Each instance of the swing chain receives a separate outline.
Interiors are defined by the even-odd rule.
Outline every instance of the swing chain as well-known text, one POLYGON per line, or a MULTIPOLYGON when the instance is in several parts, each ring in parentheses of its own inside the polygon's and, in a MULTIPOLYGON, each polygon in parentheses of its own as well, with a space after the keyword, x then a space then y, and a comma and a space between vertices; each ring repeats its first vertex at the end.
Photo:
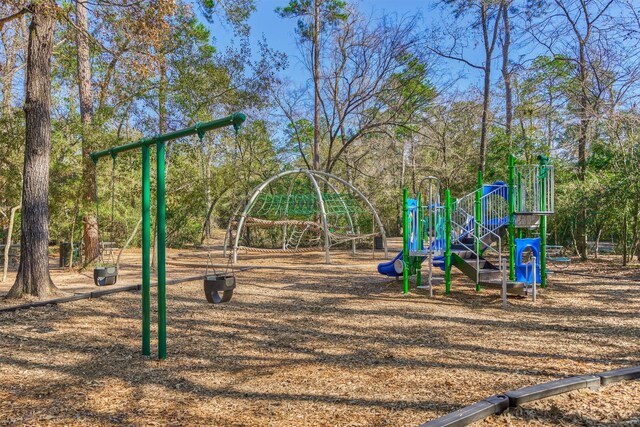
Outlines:
POLYGON ((112 162, 111 185, 111 214, 110 235, 109 239, 110 239, 112 246, 109 252, 110 256, 110 260, 112 264, 114 260, 113 256, 114 232, 114 228, 115 220, 114 222, 115 200, 115 184, 116 166, 116 162, 117 154, 111 151, 112 162))
POLYGON ((99 264, 103 265, 104 261, 102 255, 102 249, 100 244, 101 238, 100 233, 101 235, 99 224, 99 203, 98 180, 98 175, 97 170, 98 158, 92 158, 94 165, 94 193, 96 205, 96 226, 98 237, 98 260, 99 264))

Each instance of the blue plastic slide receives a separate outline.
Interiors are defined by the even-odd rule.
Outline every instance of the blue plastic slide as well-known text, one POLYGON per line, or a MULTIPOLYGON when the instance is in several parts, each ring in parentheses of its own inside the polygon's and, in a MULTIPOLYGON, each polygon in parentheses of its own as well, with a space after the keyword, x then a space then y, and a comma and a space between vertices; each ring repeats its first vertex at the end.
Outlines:
POLYGON ((398 277, 403 273, 397 273, 395 269, 394 264, 398 259, 402 259, 403 255, 403 251, 400 251, 392 260, 378 264, 378 272, 383 275, 386 275, 392 277, 398 277))

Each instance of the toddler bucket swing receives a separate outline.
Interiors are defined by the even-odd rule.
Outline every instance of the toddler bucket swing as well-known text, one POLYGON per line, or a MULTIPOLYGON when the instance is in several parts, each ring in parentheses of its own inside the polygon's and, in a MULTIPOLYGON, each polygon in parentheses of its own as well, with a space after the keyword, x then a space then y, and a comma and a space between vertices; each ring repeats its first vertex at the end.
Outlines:
POLYGON ((227 265, 223 274, 218 274, 213 266, 210 253, 209 251, 208 256, 206 271, 204 279, 204 290, 206 298, 209 303, 216 304, 225 303, 230 301, 233 295, 233 292, 236 286, 236 279, 233 270, 229 273, 227 265), (209 275, 209 267, 210 265, 213 271, 213 275, 209 275))
MULTIPOLYGON (((224 273, 218 274, 216 271, 211 258, 211 250, 209 246, 207 246, 207 265, 203 285, 205 296, 208 302, 212 304, 219 304, 229 302, 232 298, 234 290, 236 286, 236 278, 232 268, 230 273, 229 271, 229 267, 231 260, 229 257, 224 273), (213 275, 208 274, 210 265, 213 271, 213 275)), ((201 143, 204 135, 198 132, 198 136, 201 143)), ((237 139, 237 128, 236 130, 236 141, 237 139)), ((235 166, 234 169, 234 176, 235 174, 235 166)))
MULTIPOLYGON (((105 286, 116 285, 118 273, 118 268, 113 257, 113 248, 109 248, 109 258, 105 261, 103 254, 105 247, 104 243, 101 238, 100 228, 98 224, 98 265, 93 269, 94 284, 97 286, 105 286)), ((115 167, 116 155, 112 153, 112 157, 111 192, 111 216, 110 239, 113 242, 114 210, 114 197, 115 167)), ((97 186, 97 163, 95 163, 96 177, 96 223, 99 223, 99 206, 97 186)))

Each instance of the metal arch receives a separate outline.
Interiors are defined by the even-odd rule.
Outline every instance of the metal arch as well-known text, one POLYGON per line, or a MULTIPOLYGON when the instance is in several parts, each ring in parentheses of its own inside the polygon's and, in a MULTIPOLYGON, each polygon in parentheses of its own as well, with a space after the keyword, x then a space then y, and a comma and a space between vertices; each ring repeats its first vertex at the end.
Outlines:
MULTIPOLYGON (((229 220, 227 230, 226 230, 224 242, 223 247, 223 256, 226 257, 227 255, 227 249, 230 242, 229 242, 231 235, 232 226, 233 222, 237 217, 240 212, 240 210, 244 203, 240 203, 229 220)), ((244 198, 243 202, 248 199, 244 198)))
MULTIPOLYGON (((247 215, 255 202, 258 196, 262 191, 267 186, 272 182, 284 176, 295 173, 304 173, 304 169, 295 169, 297 170, 286 171, 279 173, 268 179, 254 189, 250 198, 247 204, 242 212, 236 229, 236 233, 233 250, 233 264, 237 263, 237 254, 241 232, 247 215)), ((229 226, 231 228, 231 222, 229 226)))
POLYGON ((329 234, 326 211, 324 201, 321 190, 314 175, 308 170, 304 172, 312 183, 316 192, 318 197, 318 201, 320 208, 323 226, 324 232, 325 261, 328 265, 331 261, 330 256, 330 249, 329 234))
POLYGON ((347 181, 335 175, 326 172, 316 171, 310 171, 311 173, 316 174, 322 175, 330 178, 335 179, 354 191, 367 205, 371 210, 373 212, 374 218, 380 230, 383 240, 383 244, 385 252, 385 258, 388 258, 388 249, 387 244, 386 233, 383 225, 379 217, 377 212, 372 204, 363 193, 347 181))
MULTIPOLYGON (((352 234, 355 234, 355 230, 353 221, 347 205, 343 198, 335 187, 329 181, 327 177, 319 176, 322 180, 325 183, 332 189, 339 198, 342 205, 345 210, 352 234)), ((355 254, 356 250, 356 241, 352 239, 352 253, 355 254)))
MULTIPOLYGON (((372 212, 381 234, 385 253, 385 258, 388 258, 388 250, 386 234, 384 227, 376 210, 373 205, 363 193, 347 181, 335 175, 326 172, 304 169, 295 169, 284 171, 277 174, 268 179, 253 189, 246 205, 241 214, 237 225, 233 248, 233 264, 237 263, 237 254, 241 232, 248 214, 259 194, 271 183, 278 179, 291 174, 304 174, 308 177, 313 178, 312 181, 319 191, 319 188, 313 175, 334 179, 341 183, 353 191, 362 199, 372 212)), ((328 227, 326 227, 326 210, 323 217, 325 228, 325 247, 327 260, 329 257, 329 252, 327 248, 328 238, 328 227)), ((228 231, 227 235, 229 235, 233 220, 236 216, 240 209, 238 208, 234 216, 229 222, 228 231)), ((324 210, 324 202, 319 192, 319 196, 322 210, 324 210)))

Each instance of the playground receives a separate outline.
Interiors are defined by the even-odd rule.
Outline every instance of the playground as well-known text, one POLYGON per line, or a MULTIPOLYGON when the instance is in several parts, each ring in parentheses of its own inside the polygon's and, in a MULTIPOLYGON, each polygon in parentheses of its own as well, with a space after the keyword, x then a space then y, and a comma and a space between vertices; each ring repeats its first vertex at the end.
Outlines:
MULTIPOLYGON (((331 265, 325 265, 322 251, 302 254, 242 255, 239 260, 238 285, 231 303, 214 305, 204 299, 201 279, 167 285, 167 315, 168 357, 166 362, 140 356, 140 292, 125 292, 56 305, 0 314, 0 402, 0 418, 11 424, 67 425, 90 423, 94 425, 132 424, 291 425, 417 425, 495 393, 565 377, 638 365, 640 320, 636 315, 640 294, 631 282, 640 278, 637 269, 618 270, 606 260, 569 266, 565 273, 607 276, 607 280, 577 275, 549 274, 554 285, 540 292, 536 304, 523 297, 512 297, 504 311, 498 290, 488 289, 478 293, 462 273, 452 273, 452 293, 445 297, 443 284, 435 287, 432 299, 426 290, 411 288, 408 295, 402 295, 402 282, 373 273, 382 255, 373 260, 370 252, 333 251, 331 265)), ((580 391, 530 404, 489 420, 483 425, 527 425, 531 422, 550 426, 570 420, 580 425, 595 422, 632 425, 638 416, 640 383, 633 381, 604 387, 598 392, 580 391)), ((204 274, 205 251, 167 250, 167 274, 173 280, 204 274)), ((118 285, 139 283, 141 265, 139 250, 125 252, 118 285)), ((82 292, 89 276, 55 270, 51 274, 63 292, 82 292)), ((400 250, 402 241, 390 238, 390 250, 400 250)), ((226 261, 218 250, 212 262, 223 265, 226 261)), ((222 234, 213 244, 221 248, 222 234)), ((152 286, 152 302, 158 296, 152 286)), ((155 310, 150 323, 155 327, 155 310)))
POLYGON ((503 426, 640 426, 640 112, 637 107, 640 81, 640 1, 459 1, 245 0, 62 2, 1 2, 0 8, 0 426, 393 426, 422 427, 503 426))

